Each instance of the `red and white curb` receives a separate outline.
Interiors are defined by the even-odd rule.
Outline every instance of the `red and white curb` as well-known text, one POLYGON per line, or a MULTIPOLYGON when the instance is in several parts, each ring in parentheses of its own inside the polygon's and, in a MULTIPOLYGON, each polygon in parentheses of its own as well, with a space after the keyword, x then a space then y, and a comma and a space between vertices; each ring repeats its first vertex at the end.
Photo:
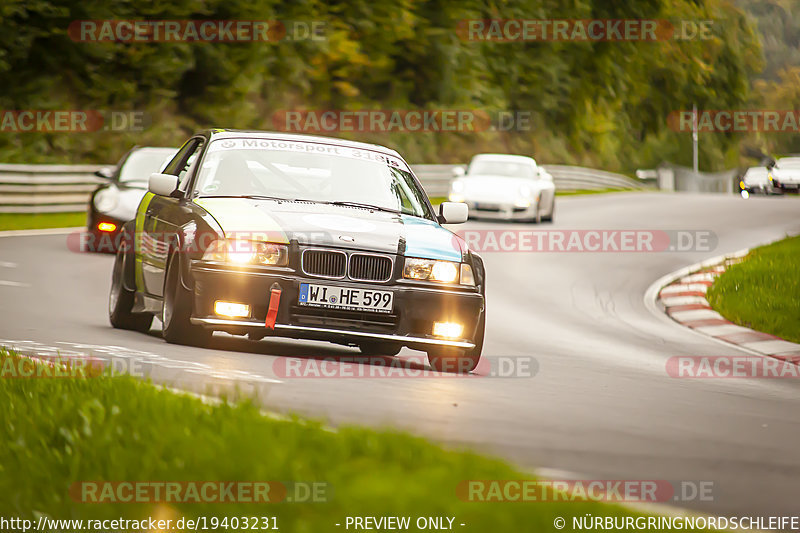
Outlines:
POLYGON ((662 311, 674 321, 699 333, 754 353, 771 357, 784 361, 800 364, 800 344, 787 341, 779 337, 734 324, 712 309, 706 298, 707 291, 717 277, 725 271, 728 266, 739 261, 749 253, 749 249, 725 256, 718 257, 676 272, 656 282, 648 292, 654 303, 660 303, 662 311))

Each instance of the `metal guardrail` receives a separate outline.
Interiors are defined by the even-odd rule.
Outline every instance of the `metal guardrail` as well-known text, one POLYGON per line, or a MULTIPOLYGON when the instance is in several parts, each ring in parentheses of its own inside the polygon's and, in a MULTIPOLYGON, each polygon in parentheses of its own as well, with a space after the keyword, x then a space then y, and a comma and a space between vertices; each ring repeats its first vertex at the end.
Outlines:
POLYGON ((84 211, 91 192, 102 180, 94 176, 94 172, 104 165, 32 165, 0 164, 0 213, 28 213, 73 212, 84 211))
MULTIPOLYGON (((35 213, 84 211, 91 192, 103 180, 94 176, 94 172, 106 165, 32 165, 0 164, 0 213, 35 213)), ((557 165, 542 165, 553 176, 556 188, 569 190, 614 188, 637 189, 647 188, 642 183, 622 175, 588 168, 557 165)), ((422 164, 411 166, 430 197, 442 197, 448 195, 450 182, 453 178, 453 169, 458 166, 466 169, 466 165, 436 164, 422 164)))
MULTIPOLYGON (((623 175, 584 167, 557 165, 542 165, 553 177, 557 189, 566 190, 594 190, 610 188, 629 189, 646 189, 650 187, 636 180, 623 175)), ((432 197, 444 197, 449 193, 449 184, 453 177, 453 168, 460 167, 466 169, 466 165, 432 164, 423 164, 421 165, 412 165, 412 169, 420 180, 428 195, 432 197)))
POLYGON ((637 176, 655 177, 659 189, 666 191, 712 193, 732 193, 735 189, 734 185, 736 177, 739 173, 739 169, 735 169, 719 172, 710 173, 706 172, 695 172, 690 168, 663 162, 657 169, 637 170, 637 176))

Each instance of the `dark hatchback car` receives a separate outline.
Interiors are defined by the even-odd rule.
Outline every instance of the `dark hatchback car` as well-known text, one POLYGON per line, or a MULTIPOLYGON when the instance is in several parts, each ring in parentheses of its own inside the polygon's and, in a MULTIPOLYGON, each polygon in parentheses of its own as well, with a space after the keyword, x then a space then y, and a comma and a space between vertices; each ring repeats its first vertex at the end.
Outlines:
POLYGON ((485 274, 482 260, 441 223, 463 223, 467 217, 466 204, 443 203, 436 213, 419 183, 406 162, 394 151, 383 147, 323 137, 247 131, 208 130, 189 139, 162 173, 152 175, 135 220, 125 226, 126 237, 116 257, 109 301, 110 320, 114 327, 148 331, 154 315, 161 320, 163 335, 168 342, 204 345, 214 330, 260 339, 269 336, 322 340, 359 347, 366 354, 395 355, 403 346, 425 351, 432 367, 438 370, 472 370, 481 356, 485 327, 485 274))
POLYGON ((116 252, 122 226, 135 217, 137 207, 147 190, 149 176, 153 173, 161 171, 177 152, 177 148, 157 147, 137 147, 133 148, 123 156, 115 167, 106 167, 99 170, 94 174, 106 180, 92 192, 87 209, 87 237, 85 244, 86 251, 97 251, 116 252))

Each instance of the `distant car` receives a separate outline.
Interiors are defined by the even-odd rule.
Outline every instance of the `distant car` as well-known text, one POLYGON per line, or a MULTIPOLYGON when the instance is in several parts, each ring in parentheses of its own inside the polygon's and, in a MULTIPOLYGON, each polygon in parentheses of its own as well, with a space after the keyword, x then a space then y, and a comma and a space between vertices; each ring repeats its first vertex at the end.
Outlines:
POLYGON ((770 169, 768 177, 773 187, 784 192, 800 192, 800 157, 785 157, 777 160, 770 169))
POLYGON ((757 167, 749 167, 739 182, 740 192, 749 194, 775 194, 776 192, 769 179, 769 169, 764 166, 757 167))
POLYGON ((118 245, 120 232, 124 223, 135 218, 137 207, 147 190, 149 176, 153 173, 161 171, 177 152, 177 148, 157 147, 135 147, 124 155, 115 167, 105 167, 94 173, 107 181, 96 188, 91 195, 87 212, 87 237, 84 248, 88 251, 98 251, 115 252, 118 245))
POLYGON ((162 321, 162 336, 170 343, 205 345, 215 330, 261 339, 268 336, 323 340, 359 347, 364 354, 395 355, 404 346, 426 352, 434 370, 471 371, 480 360, 485 328, 485 275, 482 259, 443 224, 463 223, 468 217, 467 205, 443 202, 437 213, 407 163, 392 149, 340 139, 289 134, 215 129, 202 132, 188 140, 162 172, 153 174, 134 221, 125 224, 123 242, 116 257, 109 300, 110 322, 116 328, 147 331, 155 315, 162 321))
POLYGON ((525 156, 497 154, 480 154, 473 157, 466 172, 458 166, 455 171, 456 177, 450 185, 449 200, 453 202, 463 202, 467 204, 471 215, 477 218, 486 218, 511 220, 552 221, 554 216, 555 196, 555 187, 552 176, 539 166, 533 158, 525 156))

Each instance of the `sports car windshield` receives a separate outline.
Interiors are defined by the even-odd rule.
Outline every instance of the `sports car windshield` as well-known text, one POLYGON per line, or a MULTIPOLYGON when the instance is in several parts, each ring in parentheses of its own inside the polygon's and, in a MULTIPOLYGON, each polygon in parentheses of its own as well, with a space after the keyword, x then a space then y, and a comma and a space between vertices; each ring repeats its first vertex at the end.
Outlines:
POLYGON ((225 139, 212 142, 203 161, 194 190, 197 197, 266 197, 282 199, 369 206, 377 209, 434 219, 426 203, 424 192, 419 189, 405 163, 391 156, 363 149, 308 143, 239 139, 225 139))
POLYGON ((530 165, 521 163, 500 161, 474 161, 469 168, 469 174, 480 175, 489 175, 510 177, 533 178, 535 173, 530 165))

